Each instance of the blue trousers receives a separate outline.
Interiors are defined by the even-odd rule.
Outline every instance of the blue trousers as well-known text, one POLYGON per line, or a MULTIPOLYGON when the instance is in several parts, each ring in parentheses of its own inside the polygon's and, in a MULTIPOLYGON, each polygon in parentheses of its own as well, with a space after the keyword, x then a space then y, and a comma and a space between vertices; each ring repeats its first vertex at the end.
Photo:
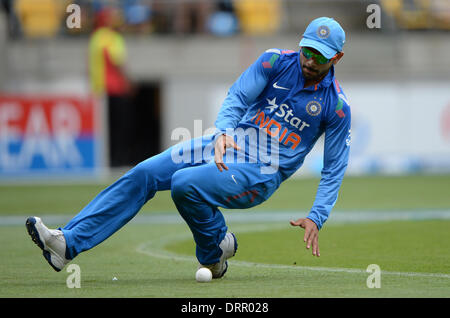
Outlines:
POLYGON ((279 173, 261 174, 262 163, 240 163, 236 162, 226 163, 229 170, 219 171, 213 159, 212 136, 204 136, 172 147, 163 152, 140 163, 130 170, 119 179, 101 192, 65 226, 61 229, 67 242, 66 258, 72 259, 82 252, 92 248, 108 238, 134 217, 145 203, 153 197, 158 191, 171 190, 171 195, 178 211, 191 230, 196 246, 196 255, 199 262, 204 265, 218 263, 222 252, 219 246, 227 231, 226 222, 219 208, 234 209, 243 209, 253 207, 267 200, 281 184, 279 173))

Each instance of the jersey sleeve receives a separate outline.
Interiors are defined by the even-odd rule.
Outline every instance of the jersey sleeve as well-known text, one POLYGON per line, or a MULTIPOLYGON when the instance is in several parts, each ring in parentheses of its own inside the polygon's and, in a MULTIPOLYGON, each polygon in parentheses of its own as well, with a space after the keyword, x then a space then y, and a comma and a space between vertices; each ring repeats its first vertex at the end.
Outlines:
POLYGON ((341 185, 348 162, 350 146, 351 120, 351 112, 345 98, 339 98, 337 104, 329 116, 325 129, 324 158, 324 166, 321 172, 321 178, 313 206, 308 216, 308 218, 315 222, 319 230, 323 226, 336 202, 338 197, 338 193, 341 185))
POLYGON ((215 123, 216 129, 216 135, 224 132, 230 128, 235 128, 246 112, 248 108, 264 90, 272 74, 276 68, 278 60, 281 54, 281 51, 277 49, 270 49, 265 52, 247 69, 246 69, 234 83, 229 90, 224 102, 223 102, 215 123))

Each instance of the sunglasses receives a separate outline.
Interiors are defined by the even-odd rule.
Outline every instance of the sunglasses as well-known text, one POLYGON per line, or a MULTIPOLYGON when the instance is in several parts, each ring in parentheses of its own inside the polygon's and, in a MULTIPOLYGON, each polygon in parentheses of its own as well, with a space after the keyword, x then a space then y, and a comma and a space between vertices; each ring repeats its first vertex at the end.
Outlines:
POLYGON ((327 64, 337 56, 337 54, 330 59, 328 59, 322 55, 313 53, 313 52, 305 47, 301 47, 303 48, 301 50, 306 59, 309 59, 314 58, 315 62, 318 64, 327 64))

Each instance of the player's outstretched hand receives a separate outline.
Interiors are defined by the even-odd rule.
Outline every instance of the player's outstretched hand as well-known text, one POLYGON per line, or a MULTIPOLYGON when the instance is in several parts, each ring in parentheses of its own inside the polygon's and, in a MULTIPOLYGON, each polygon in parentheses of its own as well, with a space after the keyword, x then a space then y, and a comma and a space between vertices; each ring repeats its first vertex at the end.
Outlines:
POLYGON ((228 167, 224 164, 223 159, 226 149, 231 147, 237 150, 240 150, 240 147, 235 143, 233 138, 224 134, 218 137, 215 144, 215 161, 216 165, 222 173, 223 169, 228 170, 228 167))
POLYGON ((318 235, 319 231, 316 224, 311 220, 307 218, 301 218, 296 221, 290 221, 291 226, 298 226, 305 229, 304 240, 305 243, 306 241, 306 248, 309 249, 312 245, 312 255, 315 256, 320 257, 320 254, 318 240, 318 235))

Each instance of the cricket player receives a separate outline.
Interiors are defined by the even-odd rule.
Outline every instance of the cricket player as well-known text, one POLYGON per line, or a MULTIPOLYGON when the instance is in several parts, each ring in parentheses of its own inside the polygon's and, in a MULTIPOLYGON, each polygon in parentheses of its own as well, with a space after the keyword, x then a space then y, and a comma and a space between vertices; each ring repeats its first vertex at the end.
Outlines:
POLYGON ((345 32, 336 20, 326 17, 314 19, 307 27, 299 44, 299 51, 268 49, 241 75, 231 87, 223 103, 215 123, 216 134, 207 135, 178 144, 155 156, 141 162, 100 193, 65 226, 57 229, 48 229, 39 217, 29 217, 25 223, 32 240, 43 250, 43 256, 55 270, 59 271, 80 253, 94 247, 109 237, 134 217, 144 204, 159 191, 169 190, 178 211, 191 230, 196 246, 196 256, 201 267, 209 267, 215 279, 222 277, 228 269, 228 259, 235 255, 237 248, 237 238, 229 231, 220 208, 231 209, 243 209, 253 207, 267 200, 283 182, 302 166, 305 158, 320 136, 324 134, 324 164, 314 204, 306 217, 290 221, 291 226, 299 226, 305 230, 304 241, 314 256, 320 256, 318 234, 336 202, 348 160, 350 139, 351 115, 347 99, 335 76, 335 66, 344 55, 345 32))

